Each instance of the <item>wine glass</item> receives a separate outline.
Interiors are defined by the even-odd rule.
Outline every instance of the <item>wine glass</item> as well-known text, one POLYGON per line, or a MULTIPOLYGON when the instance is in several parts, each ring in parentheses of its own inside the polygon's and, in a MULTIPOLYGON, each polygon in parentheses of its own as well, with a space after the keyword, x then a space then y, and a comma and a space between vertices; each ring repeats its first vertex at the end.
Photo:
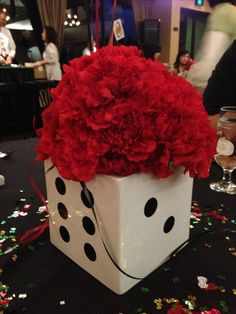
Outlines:
POLYGON ((214 158, 218 165, 222 167, 223 171, 223 176, 222 180, 218 182, 214 182, 210 183, 210 188, 215 191, 220 192, 231 194, 236 194, 236 184, 233 183, 231 179, 232 172, 236 169, 236 106, 225 106, 220 109, 220 114, 217 128, 218 142, 217 140, 216 154, 214 158))

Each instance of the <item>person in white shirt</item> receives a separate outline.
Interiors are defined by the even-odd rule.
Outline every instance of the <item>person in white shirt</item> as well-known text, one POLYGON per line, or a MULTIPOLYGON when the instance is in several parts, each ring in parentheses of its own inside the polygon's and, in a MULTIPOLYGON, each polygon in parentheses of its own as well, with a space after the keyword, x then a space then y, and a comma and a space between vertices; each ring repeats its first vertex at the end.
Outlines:
MULTIPOLYGON (((9 65, 11 64, 16 52, 16 46, 10 31, 5 27, 6 23, 6 19, 7 13, 2 9, 0 9, 0 65, 9 65)), ((0 174, 0 186, 2 186, 5 184, 5 180, 4 176, 0 174)), ((0 153, 1 155, 1 150, 0 153)))
POLYGON ((16 51, 16 46, 14 40, 10 31, 5 27, 7 14, 3 9, 0 9, 0 64, 4 64, 9 65, 11 64, 14 57, 15 57, 16 51))
POLYGON ((224 53, 229 47, 236 38, 236 0, 208 0, 209 4, 213 9, 212 13, 209 15, 204 35, 202 41, 200 49, 196 58, 196 63, 192 65, 187 74, 187 80, 194 86, 200 90, 204 90, 207 84, 208 80, 212 73, 216 65, 224 53))
POLYGON ((60 81, 62 76, 62 73, 59 61, 58 43, 57 34, 54 28, 50 26, 45 26, 42 33, 42 38, 45 43, 45 49, 43 53, 43 60, 38 61, 33 64, 34 67, 38 67, 44 65, 45 65, 46 69, 47 79, 50 80, 60 81))

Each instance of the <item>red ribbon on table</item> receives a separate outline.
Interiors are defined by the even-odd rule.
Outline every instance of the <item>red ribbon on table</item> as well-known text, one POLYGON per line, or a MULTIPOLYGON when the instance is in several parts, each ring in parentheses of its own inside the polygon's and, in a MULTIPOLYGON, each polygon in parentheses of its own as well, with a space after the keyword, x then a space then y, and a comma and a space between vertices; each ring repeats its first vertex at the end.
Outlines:
MULTIPOLYGON (((44 231, 46 229, 49 227, 49 223, 48 218, 44 223, 28 231, 22 236, 20 237, 19 242, 22 244, 27 244, 33 241, 39 237, 44 231)), ((29 176, 29 180, 34 190, 37 194, 42 202, 45 206, 48 213, 49 213, 48 209, 48 205, 45 198, 43 194, 38 187, 31 174, 29 176)), ((32 168, 36 161, 36 160, 37 159, 33 160, 32 165, 30 168, 30 173, 31 173, 32 172, 32 168)))

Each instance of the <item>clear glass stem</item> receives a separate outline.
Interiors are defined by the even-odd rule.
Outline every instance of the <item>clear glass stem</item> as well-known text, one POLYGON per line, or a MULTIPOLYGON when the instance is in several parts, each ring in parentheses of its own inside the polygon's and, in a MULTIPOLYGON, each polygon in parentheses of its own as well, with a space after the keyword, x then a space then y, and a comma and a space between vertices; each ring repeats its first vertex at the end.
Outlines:
POLYGON ((233 170, 232 168, 232 170, 226 169, 223 168, 223 176, 222 180, 228 183, 229 183, 233 182, 231 181, 231 177, 233 170))

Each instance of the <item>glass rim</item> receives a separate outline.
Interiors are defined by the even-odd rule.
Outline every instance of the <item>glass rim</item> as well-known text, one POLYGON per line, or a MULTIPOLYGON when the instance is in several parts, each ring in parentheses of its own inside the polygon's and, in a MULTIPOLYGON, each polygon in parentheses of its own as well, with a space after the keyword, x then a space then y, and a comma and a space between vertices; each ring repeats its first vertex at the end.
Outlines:
POLYGON ((227 112, 225 111, 232 112, 236 111, 236 106, 224 106, 220 108, 221 113, 222 112, 227 112))

